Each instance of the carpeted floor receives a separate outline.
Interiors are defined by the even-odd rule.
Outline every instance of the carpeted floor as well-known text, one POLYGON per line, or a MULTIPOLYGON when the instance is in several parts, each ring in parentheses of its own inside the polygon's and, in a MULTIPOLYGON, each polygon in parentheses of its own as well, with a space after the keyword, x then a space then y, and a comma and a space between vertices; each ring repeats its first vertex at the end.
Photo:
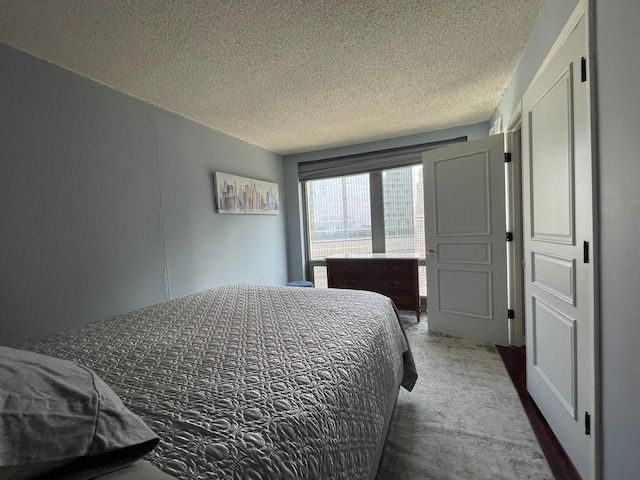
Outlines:
POLYGON ((514 387, 495 346, 428 333, 426 319, 416 324, 415 316, 402 316, 419 373, 419 379, 412 393, 401 388, 376 480, 471 480, 490 479, 527 480, 554 479, 535 436, 514 387))

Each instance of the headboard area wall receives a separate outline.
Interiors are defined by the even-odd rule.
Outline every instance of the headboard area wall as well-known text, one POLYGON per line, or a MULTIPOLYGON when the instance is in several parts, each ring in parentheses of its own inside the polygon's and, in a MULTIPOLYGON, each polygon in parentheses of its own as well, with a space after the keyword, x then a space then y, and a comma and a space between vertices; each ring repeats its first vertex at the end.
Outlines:
POLYGON ((0 345, 10 345, 105 318, 112 315, 220 285, 241 282, 271 284, 286 284, 287 276, 284 212, 277 215, 222 215, 215 212, 212 175, 216 170, 277 183, 284 197, 282 157, 196 123, 0 43, 0 345))

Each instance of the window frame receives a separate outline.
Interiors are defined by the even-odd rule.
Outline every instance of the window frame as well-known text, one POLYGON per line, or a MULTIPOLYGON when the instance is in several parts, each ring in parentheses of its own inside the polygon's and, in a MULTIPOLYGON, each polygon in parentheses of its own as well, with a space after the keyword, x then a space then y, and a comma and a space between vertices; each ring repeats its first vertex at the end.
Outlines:
MULTIPOLYGON (((379 170, 372 172, 368 172, 369 176, 371 218, 372 240, 372 248, 373 253, 385 253, 385 246, 384 203, 384 196, 382 174, 384 170, 379 170)), ((306 277, 315 284, 315 267, 326 267, 326 259, 311 259, 308 205, 307 182, 312 180, 301 181, 301 191, 303 226, 303 234, 305 258, 305 271, 306 277)), ((418 266, 426 267, 426 258, 420 257, 418 260, 418 266)), ((409 168, 420 164, 415 163, 402 167, 391 166, 388 170, 396 168, 409 168)), ((421 295, 421 304, 426 305, 426 297, 421 295)))

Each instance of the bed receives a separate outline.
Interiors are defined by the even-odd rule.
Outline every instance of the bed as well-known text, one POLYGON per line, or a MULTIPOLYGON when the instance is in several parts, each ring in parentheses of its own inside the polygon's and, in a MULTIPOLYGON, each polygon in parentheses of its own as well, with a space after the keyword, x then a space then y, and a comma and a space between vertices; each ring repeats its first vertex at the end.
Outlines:
POLYGON ((256 285, 231 285, 201 292, 118 316, 80 328, 23 345, 20 350, 67 360, 80 364, 105 382, 121 400, 124 408, 143 421, 156 438, 149 452, 143 452, 145 462, 108 475, 109 480, 121 478, 154 478, 152 470, 159 469, 157 478, 206 479, 374 479, 399 387, 411 390, 417 378, 411 351, 394 305, 388 298, 372 292, 256 285), (149 469, 146 475, 131 474, 131 468, 149 469))

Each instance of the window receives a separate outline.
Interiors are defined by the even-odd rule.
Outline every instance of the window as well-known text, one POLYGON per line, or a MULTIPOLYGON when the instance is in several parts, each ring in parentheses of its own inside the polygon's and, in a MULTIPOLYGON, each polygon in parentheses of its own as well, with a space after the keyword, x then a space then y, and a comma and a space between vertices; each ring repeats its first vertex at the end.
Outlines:
MULTIPOLYGON (((373 253, 372 228, 372 218, 371 197, 377 193, 371 191, 371 176, 382 175, 382 191, 376 194, 382 197, 383 212, 377 212, 383 219, 384 245, 378 247, 377 252, 406 253, 416 253, 423 259, 425 254, 424 233, 424 212, 422 164, 374 173, 306 181, 306 207, 309 262, 316 287, 327 287, 325 257, 339 253, 373 253)), ((420 294, 426 297, 426 274, 424 266, 419 266, 420 294)))
POLYGON ((411 167, 382 171, 384 215, 385 251, 393 253, 416 253, 424 256, 424 211, 422 165, 411 167))
POLYGON ((369 175, 365 174, 309 181, 306 186, 308 233, 308 251, 314 284, 320 288, 327 288, 327 278, 324 260, 327 256, 338 253, 372 253, 371 217, 369 175))
MULTIPOLYGON (((411 253, 418 254, 421 259, 425 259, 424 205, 423 168, 421 164, 410 167, 382 171, 384 215, 385 253, 411 253)), ((419 287, 421 296, 426 297, 427 293, 426 276, 426 269, 425 265, 419 265, 419 287)))
POLYGON ((336 253, 372 253, 372 247, 370 195, 369 188, 369 175, 364 175, 349 176, 311 181, 307 183, 307 209, 309 244, 309 255, 311 260, 319 260, 336 253))

